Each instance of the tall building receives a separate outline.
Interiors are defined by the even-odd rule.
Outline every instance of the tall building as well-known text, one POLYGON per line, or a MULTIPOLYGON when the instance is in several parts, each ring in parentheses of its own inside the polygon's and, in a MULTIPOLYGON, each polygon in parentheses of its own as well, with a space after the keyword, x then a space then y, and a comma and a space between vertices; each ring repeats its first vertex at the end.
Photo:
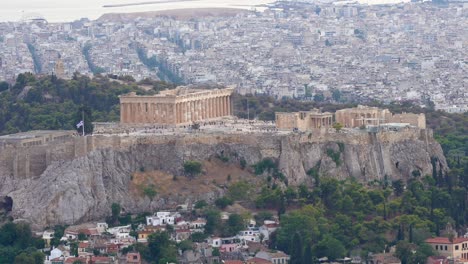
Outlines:
POLYGON ((232 115, 232 109, 231 96, 234 90, 233 88, 215 89, 193 89, 186 87, 179 87, 173 90, 167 90, 152 96, 140 96, 133 93, 120 96, 121 124, 143 124, 147 123, 162 124, 170 124, 174 125, 181 124, 189 124, 195 122, 223 117, 232 115))

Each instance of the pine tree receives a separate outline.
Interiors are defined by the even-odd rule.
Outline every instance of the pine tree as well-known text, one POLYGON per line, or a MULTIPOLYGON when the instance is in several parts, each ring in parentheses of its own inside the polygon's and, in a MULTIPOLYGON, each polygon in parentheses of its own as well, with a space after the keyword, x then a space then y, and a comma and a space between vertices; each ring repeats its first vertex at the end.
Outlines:
POLYGON ((295 233, 292 239, 292 241, 290 249, 291 258, 290 259, 290 264, 302 264, 302 253, 303 249, 302 240, 299 234, 297 233, 295 233))
POLYGON ((305 264, 312 263, 312 249, 311 245, 307 245, 305 248, 305 251, 304 251, 302 263, 305 264))

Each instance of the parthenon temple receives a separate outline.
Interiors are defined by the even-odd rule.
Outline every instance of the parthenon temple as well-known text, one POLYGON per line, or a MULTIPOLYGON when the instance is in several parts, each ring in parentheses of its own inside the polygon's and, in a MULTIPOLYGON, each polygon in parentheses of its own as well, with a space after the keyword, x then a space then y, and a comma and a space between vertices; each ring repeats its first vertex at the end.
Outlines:
POLYGON ((231 98, 234 88, 214 89, 194 89, 186 87, 177 87, 176 89, 163 91, 156 95, 148 96, 141 96, 131 93, 120 96, 121 123, 126 124, 142 124, 146 123, 163 124, 189 124, 194 122, 219 118, 232 115, 232 107, 231 98))

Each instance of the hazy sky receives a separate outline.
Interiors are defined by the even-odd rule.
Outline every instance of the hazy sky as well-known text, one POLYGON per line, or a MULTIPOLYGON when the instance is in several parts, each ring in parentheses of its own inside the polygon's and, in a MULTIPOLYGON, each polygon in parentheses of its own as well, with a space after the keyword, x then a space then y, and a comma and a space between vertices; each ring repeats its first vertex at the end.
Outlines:
POLYGON ((38 13, 42 15, 49 21, 68 21, 78 19, 82 17, 87 17, 94 19, 105 13, 128 12, 135 12, 161 10, 184 8, 224 7, 241 7, 237 5, 244 5, 246 6, 269 3, 273 0, 203 0, 183 2, 166 3, 116 8, 103 8, 102 5, 156 1, 158 0, 0 0, 0 21, 17 21, 21 19, 23 10, 25 14, 32 13, 38 13))
MULTIPOLYGON (((21 19, 23 14, 37 13, 45 17, 48 21, 53 22, 72 21, 84 17, 95 19, 105 13, 139 12, 186 8, 226 7, 248 8, 255 5, 270 3, 276 0, 201 0, 182 2, 165 3, 115 8, 103 8, 104 5, 158 1, 168 1, 166 0, 0 0, 0 21, 17 21, 21 19)), ((362 3, 373 4, 407 2, 411 0, 356 0, 362 3)))

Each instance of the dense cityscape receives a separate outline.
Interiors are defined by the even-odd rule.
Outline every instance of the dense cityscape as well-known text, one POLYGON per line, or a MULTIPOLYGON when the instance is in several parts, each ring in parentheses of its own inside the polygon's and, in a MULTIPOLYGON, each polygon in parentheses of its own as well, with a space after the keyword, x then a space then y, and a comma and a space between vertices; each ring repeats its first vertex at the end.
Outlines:
POLYGON ((0 4, 0 21, 7 21, 19 11, 23 17, 17 22, 0 22, 0 264, 417 264, 468 264, 468 0, 437 0, 375 5, 383 0, 336 1, 332 0, 293 0, 264 4, 267 0, 118 0, 42 1, 17 0, 0 4), (149 6, 145 12, 135 14, 129 6, 149 6), (212 1, 227 7, 203 8, 212 1), (36 5, 41 5, 47 19, 36 13, 36 5), (173 4, 175 9, 164 9, 163 4, 173 4), (122 13, 112 7, 129 8, 122 13), (105 8, 116 13, 100 12, 105 8))
POLYGON ((426 105, 431 100, 438 109, 450 112, 464 112, 468 110, 467 65, 466 67, 468 32, 466 18, 468 11, 466 4, 451 4, 444 6, 421 3, 375 6, 347 4, 317 4, 288 2, 272 5, 263 12, 243 11, 228 17, 151 17, 125 18, 105 17, 95 21, 84 19, 69 23, 49 23, 37 18, 21 22, 0 23, 0 79, 12 83, 20 72, 32 72, 40 74, 53 74, 69 78, 76 72, 89 75, 99 73, 121 76, 130 75, 138 81, 146 78, 161 79, 177 83, 215 83, 221 85, 234 85, 241 94, 268 94, 277 98, 288 97, 321 100, 333 97, 338 92, 365 100, 392 101, 412 101, 419 105, 426 105))

